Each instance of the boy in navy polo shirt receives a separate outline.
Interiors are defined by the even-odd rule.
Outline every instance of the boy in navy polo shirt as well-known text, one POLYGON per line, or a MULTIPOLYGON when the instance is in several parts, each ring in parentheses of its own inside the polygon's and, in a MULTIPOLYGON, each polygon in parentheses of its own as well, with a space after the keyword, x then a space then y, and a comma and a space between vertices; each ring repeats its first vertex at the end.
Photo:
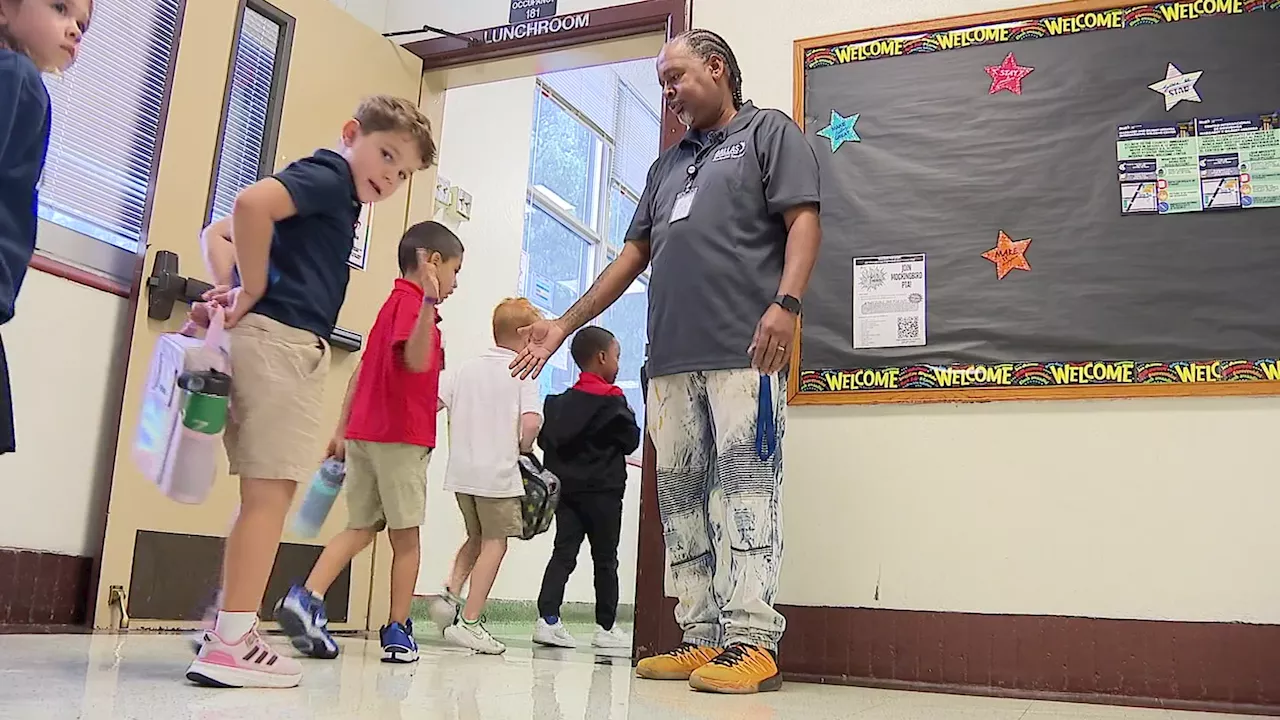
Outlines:
POLYGON ((347 263, 361 206, 391 197, 412 174, 433 164, 437 155, 428 120, 411 101, 379 95, 365 100, 343 127, 339 151, 320 150, 240 192, 232 216, 212 225, 204 234, 205 259, 219 286, 208 299, 227 309, 233 381, 230 415, 225 438, 232 474, 240 476, 241 505, 224 550, 223 599, 214 628, 205 634, 199 654, 186 674, 191 681, 215 687, 295 687, 302 678, 298 661, 274 653, 257 633, 257 616, 296 485, 314 472, 324 385, 329 363, 329 338, 345 297, 349 271, 347 263))
POLYGON ((435 447, 440 373, 444 362, 436 306, 454 291, 463 256, 463 244, 447 227, 431 221, 411 226, 400 242, 398 257, 401 276, 377 317, 358 368, 353 375, 330 450, 332 456, 346 459, 346 488, 349 517, 348 529, 329 542, 303 587, 295 585, 277 607, 277 618, 298 649, 311 657, 331 659, 338 655, 338 647, 328 632, 323 595, 345 567, 386 527, 392 549, 390 618, 380 632, 385 662, 410 663, 419 658, 409 613, 420 564, 419 529, 425 519, 426 470, 431 451, 435 447))

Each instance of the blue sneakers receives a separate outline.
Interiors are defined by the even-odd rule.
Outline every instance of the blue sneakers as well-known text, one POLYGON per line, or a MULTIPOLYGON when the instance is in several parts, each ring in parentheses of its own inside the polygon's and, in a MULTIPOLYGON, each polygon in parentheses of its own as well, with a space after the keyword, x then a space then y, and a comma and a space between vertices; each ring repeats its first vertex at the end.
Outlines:
POLYGON ((383 662, 403 664, 417 662, 419 658, 418 647, 413 636, 413 625, 412 620, 407 620, 405 624, 395 622, 381 628, 380 637, 383 650, 383 662))
POLYGON ((323 600, 316 597, 303 586, 293 585, 286 596, 277 605, 275 611, 276 619, 297 650, 310 657, 320 659, 335 659, 339 653, 338 645, 327 629, 327 618, 323 600))

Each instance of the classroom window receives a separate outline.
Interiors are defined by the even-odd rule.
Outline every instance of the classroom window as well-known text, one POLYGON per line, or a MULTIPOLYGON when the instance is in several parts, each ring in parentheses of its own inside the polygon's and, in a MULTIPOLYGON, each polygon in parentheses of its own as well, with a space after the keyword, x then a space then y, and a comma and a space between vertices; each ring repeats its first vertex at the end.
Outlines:
MULTIPOLYGON (((561 219, 532 202, 526 206, 523 252, 527 260, 520 294, 530 299, 548 317, 557 317, 567 311, 593 281, 594 245, 561 219)), ((548 363, 539 380, 542 395, 561 392, 576 381, 576 373, 566 345, 548 363)))
POLYGON ((619 184, 614 184, 611 189, 610 202, 610 219, 608 237, 609 242, 616 247, 621 247, 625 241, 625 236, 638 206, 636 199, 619 184))
MULTIPOLYGON (((660 92, 653 75, 652 59, 542 75, 537 86, 520 284, 520 292, 551 318, 563 314, 586 290, 622 247, 649 169, 659 152, 660 126, 660 92)), ((615 334, 623 348, 618 382, 643 425, 644 399, 639 379, 647 347, 647 306, 648 276, 638 279, 597 322, 615 334)), ((575 383, 578 373, 565 345, 539 377, 542 396, 563 391, 575 383)))
POLYGON ((607 169, 604 158, 606 150, 603 137, 572 115, 570 110, 543 90, 535 98, 535 130, 531 158, 530 182, 543 202, 555 205, 560 210, 588 227, 595 226, 600 206, 600 187, 607 169))
POLYGON ((637 414, 637 419, 643 428, 645 400, 640 380, 641 370, 645 361, 645 350, 648 341, 647 328, 648 278, 642 277, 633 283, 615 303, 600 317, 600 325, 610 330, 617 337, 622 349, 618 378, 616 383, 625 393, 629 404, 637 414))
POLYGON ((294 19, 270 5, 254 0, 244 5, 233 50, 208 210, 206 220, 210 221, 230 214, 236 195, 244 188, 272 172, 294 19))
POLYGON ((90 269, 118 280, 131 281, 146 238, 147 209, 153 187, 179 23, 181 0, 133 0, 132 2, 98 2, 91 27, 84 39, 76 65, 63 76, 45 76, 51 100, 53 121, 46 164, 40 185, 38 248, 43 254, 90 269))

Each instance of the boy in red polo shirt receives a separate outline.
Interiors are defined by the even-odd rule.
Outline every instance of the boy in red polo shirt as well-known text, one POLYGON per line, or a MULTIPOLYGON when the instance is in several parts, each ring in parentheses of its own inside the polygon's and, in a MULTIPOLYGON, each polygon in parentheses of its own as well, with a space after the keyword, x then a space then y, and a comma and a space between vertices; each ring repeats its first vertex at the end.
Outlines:
POLYGON ((329 542, 303 587, 295 585, 277 607, 275 616, 298 650, 311 657, 329 659, 338 656, 338 646, 328 631, 323 595, 347 564, 386 527, 393 550, 390 619, 380 631, 384 662, 410 663, 419 658, 409 613, 420 563, 419 530, 425 519, 426 468, 435 444, 440 372, 444 361, 435 306, 454 291, 463 256, 463 244, 449 229, 435 222, 422 222, 408 229, 398 246, 401 276, 378 315, 359 365, 350 382, 339 423, 328 452, 346 460, 346 488, 349 517, 348 529, 329 542))

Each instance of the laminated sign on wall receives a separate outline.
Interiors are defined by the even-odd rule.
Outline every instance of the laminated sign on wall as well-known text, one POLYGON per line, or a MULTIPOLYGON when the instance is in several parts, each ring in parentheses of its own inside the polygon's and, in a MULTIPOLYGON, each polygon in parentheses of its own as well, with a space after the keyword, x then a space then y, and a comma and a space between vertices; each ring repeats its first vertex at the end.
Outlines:
POLYGON ((353 246, 347 263, 354 269, 365 270, 367 261, 367 254, 369 245, 371 204, 364 204, 354 230, 353 239, 353 246))

